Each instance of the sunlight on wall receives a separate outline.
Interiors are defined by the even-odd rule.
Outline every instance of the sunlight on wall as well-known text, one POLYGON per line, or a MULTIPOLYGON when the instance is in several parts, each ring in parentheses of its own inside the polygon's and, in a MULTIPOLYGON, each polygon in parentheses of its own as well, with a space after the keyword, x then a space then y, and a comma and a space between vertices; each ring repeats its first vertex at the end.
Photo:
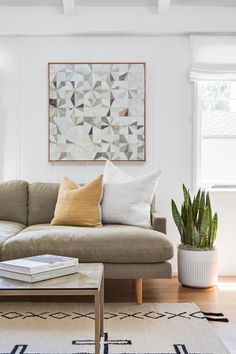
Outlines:
POLYGON ((5 118, 6 116, 6 91, 9 93, 6 89, 7 78, 9 75, 10 70, 11 72, 11 60, 9 55, 10 54, 0 48, 0 128, 0 181, 2 181, 4 177, 4 148, 5 150, 4 137, 5 118))
POLYGON ((7 54, 7 53, 0 51, 0 74, 1 76, 1 72, 4 68, 5 71, 8 66, 9 68, 9 59, 10 59, 8 55, 7 54))
POLYGON ((223 292, 232 292, 230 291, 235 292, 236 290, 236 282, 218 282, 217 285, 218 289, 223 292))

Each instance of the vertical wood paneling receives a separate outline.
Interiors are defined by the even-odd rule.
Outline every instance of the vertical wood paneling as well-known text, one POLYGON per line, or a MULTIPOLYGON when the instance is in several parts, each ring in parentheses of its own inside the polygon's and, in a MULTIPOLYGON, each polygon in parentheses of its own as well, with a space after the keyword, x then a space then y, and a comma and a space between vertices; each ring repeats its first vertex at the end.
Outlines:
POLYGON ((21 150, 20 139, 20 120, 21 122, 20 111, 21 104, 20 95, 20 81, 22 66, 22 57, 21 38, 7 38, 2 37, 0 41, 0 138, 1 136, 0 145, 0 157, 0 175, 2 179, 13 179, 20 178, 20 154, 21 150))
MULTIPOLYGON (((121 162, 117 163, 126 172, 135 176, 149 172, 155 169, 163 169, 157 193, 157 209, 168 217, 168 237, 176 246, 179 242, 179 237, 171 216, 170 201, 173 196, 179 205, 182 199, 181 188, 182 183, 191 184, 192 174, 192 122, 191 118, 193 109, 192 90, 188 77, 189 69, 189 42, 187 36, 145 36, 129 37, 125 36, 87 37, 22 37, 0 38, 0 179, 5 180, 17 178, 22 178, 31 181, 59 181, 66 175, 80 182, 85 182, 103 172, 104 162, 72 162, 48 163, 48 148, 47 65, 48 61, 108 61, 146 61, 147 77, 146 136, 147 142, 147 162, 121 162)), ((236 204, 236 193, 232 197, 226 196, 221 196, 220 215, 219 245, 222 249, 220 253, 220 273, 229 272, 230 264, 232 265, 232 274, 236 274, 236 259, 233 252, 236 239, 234 233, 236 225, 233 209, 236 204)), ((176 259, 172 262, 176 273, 176 259)))
POLYGON ((23 72, 21 84, 22 98, 22 110, 21 114, 22 124, 22 178, 31 181, 36 181, 43 180, 48 181, 52 179, 49 171, 50 165, 48 162, 48 109, 47 104, 48 98, 47 81, 47 67, 48 61, 52 60, 52 48, 53 38, 28 37, 23 39, 24 48, 23 57, 23 72))

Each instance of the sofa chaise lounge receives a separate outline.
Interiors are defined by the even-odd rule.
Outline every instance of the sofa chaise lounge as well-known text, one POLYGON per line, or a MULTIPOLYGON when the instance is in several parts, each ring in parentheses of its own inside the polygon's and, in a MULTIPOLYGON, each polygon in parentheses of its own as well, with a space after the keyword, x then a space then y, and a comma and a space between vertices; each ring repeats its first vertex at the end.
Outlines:
POLYGON ((142 278, 171 278, 171 264, 167 261, 173 257, 173 247, 166 235, 166 218, 157 215, 152 209, 152 223, 153 229, 146 229, 132 226, 107 224, 100 228, 93 228, 66 226, 51 226, 50 223, 53 217, 59 188, 59 183, 34 183, 30 184, 25 181, 19 181, 0 182, 0 260, 6 260, 48 253, 79 258, 79 262, 104 262, 105 278, 114 279, 136 279, 137 302, 142 304, 142 278))

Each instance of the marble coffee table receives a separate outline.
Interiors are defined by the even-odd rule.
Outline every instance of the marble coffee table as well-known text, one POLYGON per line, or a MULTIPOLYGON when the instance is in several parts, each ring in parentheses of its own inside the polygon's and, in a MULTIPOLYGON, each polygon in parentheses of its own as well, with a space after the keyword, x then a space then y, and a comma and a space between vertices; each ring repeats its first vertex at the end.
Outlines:
POLYGON ((103 326, 104 318, 103 314, 104 308, 104 269, 103 264, 97 263, 79 263, 79 272, 73 275, 69 275, 35 283, 29 283, 0 277, 0 296, 75 296, 93 296, 95 305, 95 354, 100 354, 100 345, 103 334, 103 326))

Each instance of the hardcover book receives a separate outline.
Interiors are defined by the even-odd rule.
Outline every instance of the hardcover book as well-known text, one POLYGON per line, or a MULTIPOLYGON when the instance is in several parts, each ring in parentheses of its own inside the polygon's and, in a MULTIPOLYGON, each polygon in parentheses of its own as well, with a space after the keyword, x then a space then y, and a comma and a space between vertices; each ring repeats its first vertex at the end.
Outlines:
POLYGON ((78 258, 67 257, 55 255, 47 254, 35 256, 25 258, 6 261, 0 262, 0 270, 3 270, 17 273, 26 274, 30 275, 48 271, 74 266, 78 265, 78 258))
POLYGON ((33 274, 27 274, 19 273, 0 269, 0 276, 3 277, 32 283, 47 280, 54 278, 63 276, 76 273, 78 272, 78 265, 74 265, 74 266, 59 268, 61 269, 56 269, 42 272, 33 274))

